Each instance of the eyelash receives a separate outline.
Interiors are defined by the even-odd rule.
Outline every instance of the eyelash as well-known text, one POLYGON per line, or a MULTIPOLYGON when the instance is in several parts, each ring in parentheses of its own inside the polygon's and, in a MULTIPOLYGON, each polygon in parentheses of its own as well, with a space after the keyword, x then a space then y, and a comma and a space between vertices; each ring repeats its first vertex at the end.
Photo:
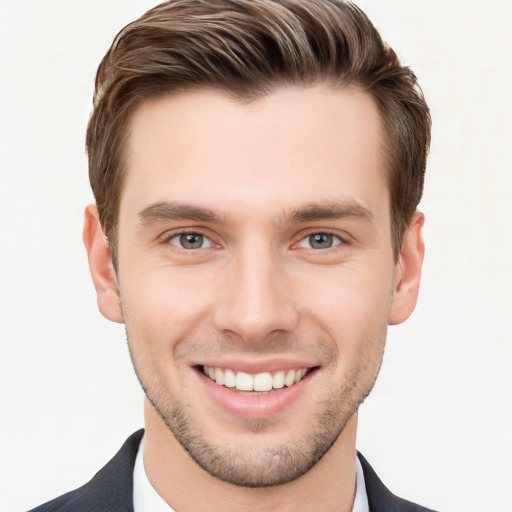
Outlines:
POLYGON ((325 235, 333 237, 338 242, 333 242, 333 244, 329 247, 322 249, 319 248, 317 249, 310 247, 303 247, 303 248, 316 251, 314 252, 320 252, 328 250, 336 247, 340 245, 344 245, 348 244, 348 241, 338 233, 333 232, 329 230, 313 230, 301 237, 299 241, 293 245, 297 246, 308 239, 312 236, 317 235, 325 235))
MULTIPOLYGON (((176 249, 185 251, 186 252, 192 252, 196 250, 208 248, 215 246, 219 247, 207 234, 200 230, 195 229, 193 230, 184 230, 177 232, 175 232, 162 238, 160 243, 169 245, 176 249), (182 246, 171 243, 172 240, 187 235, 195 235, 203 237, 209 244, 208 246, 188 249, 182 246)), ((301 237, 298 241, 293 244, 293 246, 310 250, 317 252, 323 252, 338 246, 348 244, 347 240, 338 234, 328 230, 323 230, 319 231, 315 230, 308 233, 301 237), (326 235, 331 237, 335 240, 331 246, 325 248, 301 247, 300 244, 304 242, 313 235, 326 235)))
POLYGON ((162 238, 161 243, 163 244, 167 244, 179 250, 183 250, 187 252, 191 252, 196 250, 202 249, 206 247, 200 247, 196 249, 188 249, 181 247, 176 244, 171 243, 171 240, 184 236, 189 235, 194 235, 202 237, 209 242, 208 248, 209 247, 216 245, 207 234, 197 229, 192 230, 184 230, 170 234, 162 238))

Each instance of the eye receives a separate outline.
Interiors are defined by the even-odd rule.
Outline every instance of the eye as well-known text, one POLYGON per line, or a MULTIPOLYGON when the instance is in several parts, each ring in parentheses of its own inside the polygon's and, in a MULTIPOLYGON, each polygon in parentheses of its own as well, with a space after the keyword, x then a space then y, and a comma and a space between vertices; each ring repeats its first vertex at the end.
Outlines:
POLYGON ((191 232, 187 233, 178 233, 174 235, 168 239, 168 243, 182 249, 189 250, 194 250, 209 247, 213 245, 210 239, 200 233, 191 232))
POLYGON ((338 245, 343 242, 339 237, 330 233, 313 233, 304 238, 299 242, 298 246, 302 248, 314 249, 319 250, 325 250, 338 245))

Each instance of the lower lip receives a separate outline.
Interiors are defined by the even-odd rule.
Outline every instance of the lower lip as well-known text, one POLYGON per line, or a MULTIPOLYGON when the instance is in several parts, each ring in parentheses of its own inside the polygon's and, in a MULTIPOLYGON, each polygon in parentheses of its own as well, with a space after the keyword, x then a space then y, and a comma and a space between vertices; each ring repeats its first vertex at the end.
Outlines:
POLYGON ((317 370, 309 373, 300 381, 292 386, 274 390, 264 394, 252 394, 234 391, 233 388, 229 388, 217 384, 209 378, 204 375, 201 370, 197 370, 201 383, 212 400, 222 407, 226 411, 231 414, 240 418, 257 420, 270 418, 282 412, 294 402, 302 392, 303 393, 316 376, 317 370))

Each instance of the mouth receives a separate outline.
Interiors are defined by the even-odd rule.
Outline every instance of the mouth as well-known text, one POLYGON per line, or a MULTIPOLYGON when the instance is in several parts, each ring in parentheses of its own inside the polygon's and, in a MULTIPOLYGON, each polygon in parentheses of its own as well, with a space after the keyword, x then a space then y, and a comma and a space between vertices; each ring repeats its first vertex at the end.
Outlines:
POLYGON ((307 366, 302 362, 297 362, 296 366, 288 361, 281 362, 276 359, 258 363, 243 361, 226 362, 225 366, 220 362, 199 363, 193 367, 207 399, 208 408, 213 404, 215 409, 226 412, 231 416, 245 420, 267 420, 280 417, 302 397, 307 397, 309 401, 314 394, 315 384, 321 374, 319 366, 307 366))
POLYGON ((267 393, 272 391, 291 387, 297 384, 309 374, 319 367, 313 367, 279 370, 271 372, 262 372, 254 374, 241 371, 236 371, 228 368, 224 368, 202 365, 199 368, 205 376, 218 385, 235 391, 252 394, 261 393, 267 393))

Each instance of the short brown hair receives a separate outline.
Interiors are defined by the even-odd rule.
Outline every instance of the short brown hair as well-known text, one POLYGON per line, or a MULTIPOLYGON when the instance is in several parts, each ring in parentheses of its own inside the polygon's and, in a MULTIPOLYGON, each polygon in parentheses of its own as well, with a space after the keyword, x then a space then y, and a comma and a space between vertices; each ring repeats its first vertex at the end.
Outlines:
POLYGON ((402 66, 395 52, 383 42, 378 32, 364 13, 351 2, 340 0, 171 0, 158 5, 120 31, 98 68, 95 85, 94 106, 88 127, 86 142, 89 159, 89 174, 101 221, 116 264, 117 227, 127 133, 131 116, 143 100, 175 92, 197 88, 215 88, 245 101, 259 98, 280 86, 325 82, 337 87, 355 86, 371 95, 378 105, 386 134, 385 144, 391 202, 392 244, 396 257, 400 249, 402 236, 422 196, 426 159, 430 142, 430 113, 414 74, 409 68, 402 66))

